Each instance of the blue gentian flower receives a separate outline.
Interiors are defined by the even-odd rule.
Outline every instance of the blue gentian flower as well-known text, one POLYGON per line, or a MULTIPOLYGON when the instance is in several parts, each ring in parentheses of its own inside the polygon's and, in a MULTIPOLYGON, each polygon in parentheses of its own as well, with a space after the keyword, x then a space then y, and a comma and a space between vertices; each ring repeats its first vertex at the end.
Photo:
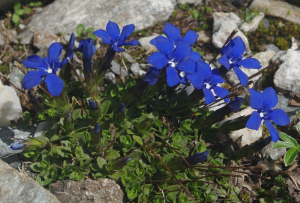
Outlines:
POLYGON ((121 103, 117 109, 117 112, 120 113, 124 113, 125 109, 125 104, 123 103, 121 103))
POLYGON ((12 150, 20 150, 25 147, 25 144, 20 144, 24 141, 17 140, 13 142, 10 147, 12 150))
MULTIPOLYGON (((226 81, 220 76, 219 72, 215 69, 212 70, 212 75, 208 78, 204 80, 203 92, 205 96, 205 100, 206 104, 210 104, 215 101, 216 101, 216 99, 213 93, 215 93, 218 97, 223 98, 230 94, 230 92, 226 89, 222 87, 216 86, 220 83, 222 83, 226 81)), ((227 98, 223 100, 227 103, 229 102, 229 98, 227 98)))
POLYGON ((249 119, 246 124, 246 127, 250 129, 258 130, 260 126, 262 120, 264 120, 264 123, 270 133, 273 142, 277 142, 279 139, 279 134, 275 128, 270 121, 272 120, 272 121, 278 125, 283 126, 287 125, 291 122, 287 114, 281 109, 272 109, 277 105, 278 101, 277 95, 275 91, 272 87, 268 87, 262 93, 258 91, 253 89, 249 89, 250 97, 250 104, 251 108, 258 110, 253 112, 252 113, 249 119))
POLYGON ((96 104, 93 100, 89 100, 89 106, 91 110, 97 110, 98 109, 97 102, 96 104))
POLYGON ((92 66, 91 60, 93 56, 96 52, 96 47, 95 47, 93 42, 91 38, 87 40, 83 39, 80 43, 77 50, 82 53, 83 65, 84 69, 84 73, 89 75, 87 76, 91 77, 93 75, 92 66))
MULTIPOLYGON (((25 66, 32 69, 37 69, 37 71, 31 71, 27 73, 24 77, 22 82, 22 86, 26 89, 30 89, 38 85, 42 80, 45 76, 45 80, 44 80, 51 95, 55 96, 59 96, 63 89, 63 81, 56 75, 56 71, 64 66, 68 62, 66 58, 64 61, 59 62, 59 57, 62 51, 63 47, 60 43, 55 42, 50 45, 48 52, 48 57, 41 58, 40 56, 36 55, 29 56, 27 59, 22 61, 25 66)), ((68 56, 71 60, 74 54, 72 53, 68 56)))
POLYGON ((66 54, 67 56, 71 55, 70 61, 71 60, 72 60, 74 49, 75 40, 75 36, 73 32, 70 37, 69 41, 67 45, 66 54))
POLYGON ((131 33, 134 31, 135 27, 133 24, 127 25, 123 28, 121 35, 120 36, 120 31, 119 27, 116 23, 109 21, 106 27, 106 31, 101 29, 93 32, 95 35, 102 39, 102 42, 105 44, 109 44, 113 47, 114 51, 119 52, 125 51, 125 50, 120 48, 121 46, 126 45, 138 45, 139 43, 139 41, 135 39, 129 42, 125 42, 131 33))
POLYGON ((248 83, 248 77, 240 68, 242 65, 244 68, 251 69, 257 69, 261 68, 261 64, 260 63, 257 59, 253 58, 249 58, 243 59, 242 55, 244 54, 245 50, 245 45, 242 39, 238 36, 231 40, 230 41, 226 46, 221 49, 221 52, 222 56, 217 61, 221 64, 228 70, 232 67, 232 68, 238 77, 242 85, 246 86, 248 83))
POLYGON ((154 67, 150 67, 148 72, 146 74, 144 78, 143 77, 143 81, 147 82, 148 84, 148 85, 152 86, 150 85, 155 85, 158 79, 158 78, 160 71, 160 70, 154 67))
POLYGON ((96 133, 100 132, 100 126, 99 122, 96 122, 94 127, 93 131, 96 133))
MULTIPOLYGON (((191 166, 194 165, 195 165, 206 160, 207 160, 208 154, 209 156, 209 151, 205 151, 201 153, 195 153, 193 156, 186 158, 186 160, 191 166)), ((184 165, 186 165, 185 161, 184 163, 183 161, 184 165)))

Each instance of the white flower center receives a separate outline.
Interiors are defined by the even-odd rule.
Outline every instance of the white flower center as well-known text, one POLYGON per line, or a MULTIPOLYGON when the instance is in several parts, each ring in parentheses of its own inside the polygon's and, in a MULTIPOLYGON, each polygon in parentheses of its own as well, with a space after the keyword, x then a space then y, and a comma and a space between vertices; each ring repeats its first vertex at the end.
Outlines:
POLYGON ((185 71, 182 71, 178 74, 182 77, 185 77, 187 74, 186 75, 185 71))
POLYGON ((263 116, 264 118, 264 113, 262 111, 260 114, 261 119, 263 116))
POLYGON ((203 83, 206 85, 206 89, 208 89, 212 86, 207 83, 203 83))
POLYGON ((174 67, 178 64, 176 63, 171 60, 172 61, 167 62, 169 63, 171 67, 176 68, 174 67))
POLYGON ((46 72, 51 73, 53 73, 53 71, 48 64, 48 70, 47 68, 46 72))

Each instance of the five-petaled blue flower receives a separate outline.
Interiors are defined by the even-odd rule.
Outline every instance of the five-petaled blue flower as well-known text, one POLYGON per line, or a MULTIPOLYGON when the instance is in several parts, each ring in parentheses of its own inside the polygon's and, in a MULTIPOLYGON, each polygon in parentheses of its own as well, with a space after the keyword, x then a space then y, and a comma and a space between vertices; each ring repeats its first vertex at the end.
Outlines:
POLYGON ((258 130, 261 123, 261 120, 264 120, 265 125, 269 131, 273 142, 277 142, 279 139, 279 134, 274 126, 272 125, 271 120, 278 125, 283 126, 287 125, 291 122, 287 114, 281 109, 273 109, 276 105, 278 103, 278 99, 275 91, 272 87, 268 87, 262 93, 258 91, 253 89, 249 89, 250 95, 250 105, 252 108, 258 110, 253 112, 252 113, 249 119, 246 124, 246 127, 250 129, 258 130))
POLYGON ((92 68, 91 60, 93 56, 96 52, 96 47, 95 47, 93 42, 91 38, 87 40, 83 39, 80 43, 77 50, 82 53, 83 62, 84 72, 90 76, 92 76, 93 73, 92 68))
POLYGON ((127 25, 123 28, 121 35, 120 36, 120 31, 119 27, 116 23, 109 21, 106 27, 106 31, 101 29, 93 32, 95 35, 102 39, 102 42, 105 44, 111 44, 115 52, 121 52, 125 50, 120 48, 120 47, 124 45, 138 45, 139 43, 139 41, 135 39, 129 42, 125 42, 129 36, 134 31, 135 27, 133 24, 127 25))
POLYGON ((25 144, 20 144, 24 141, 16 140, 18 141, 14 141, 11 145, 10 148, 13 150, 20 150, 24 148, 25 146, 25 144))
POLYGON ((143 77, 143 81, 147 82, 148 84, 148 85, 152 86, 150 85, 155 85, 158 79, 158 78, 160 71, 160 70, 154 67, 150 67, 148 72, 146 74, 144 78, 143 77))
MULTIPOLYGON (((26 89, 30 89, 38 85, 42 80, 45 76, 45 80, 44 80, 51 95, 55 96, 59 96, 63 89, 63 81, 56 75, 56 71, 64 66, 68 62, 66 58, 64 61, 59 62, 59 57, 61 54, 63 47, 60 43, 55 42, 50 45, 48 52, 48 57, 41 58, 40 56, 36 55, 29 56, 27 59, 22 61, 25 66, 32 69, 37 69, 37 71, 31 71, 27 73, 24 77, 22 82, 22 86, 26 89)), ((68 57, 72 60, 73 55, 73 51, 68 57)))
POLYGON ((245 45, 242 39, 238 36, 231 40, 230 41, 226 46, 221 49, 221 52, 222 56, 217 61, 221 64, 228 70, 232 67, 232 68, 238 77, 242 85, 246 86, 248 83, 248 77, 240 68, 242 65, 244 68, 251 69, 257 69, 261 68, 260 62, 257 59, 253 58, 249 58, 243 59, 242 55, 244 54, 245 50, 245 45))

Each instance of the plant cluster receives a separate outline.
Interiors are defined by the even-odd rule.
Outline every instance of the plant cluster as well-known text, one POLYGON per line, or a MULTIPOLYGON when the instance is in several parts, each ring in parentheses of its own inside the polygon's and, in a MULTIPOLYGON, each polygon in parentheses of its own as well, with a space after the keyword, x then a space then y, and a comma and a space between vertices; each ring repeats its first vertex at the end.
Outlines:
POLYGON ((129 201, 142 202, 215 202, 223 198, 226 202, 238 202, 239 188, 229 184, 231 173, 225 166, 232 160, 238 161, 243 157, 259 150, 272 141, 277 142, 279 138, 278 133, 271 121, 278 125, 288 125, 289 117, 281 109, 273 109, 278 102, 275 90, 269 87, 262 93, 250 88, 250 106, 255 110, 251 116, 242 117, 229 121, 217 128, 217 124, 232 113, 238 111, 242 106, 243 98, 238 97, 239 87, 246 86, 254 82, 240 68, 261 68, 259 61, 253 58, 243 58, 246 46, 240 37, 232 38, 235 33, 230 36, 221 51, 222 56, 217 61, 222 65, 216 69, 212 69, 209 64, 202 60, 200 54, 192 50, 191 45, 195 43, 198 37, 197 32, 189 30, 182 37, 179 28, 167 22, 164 28, 165 36, 159 36, 149 42, 159 50, 148 57, 148 63, 152 65, 143 80, 139 81, 119 75, 121 84, 105 84, 103 79, 116 53, 124 51, 124 47, 139 44, 138 40, 125 41, 134 30, 134 25, 126 25, 121 32, 117 24, 109 22, 105 29, 92 32, 110 47, 97 67, 93 67, 92 57, 97 53, 92 38, 82 40, 77 50, 82 53, 83 69, 85 78, 82 82, 74 69, 73 58, 75 37, 72 33, 63 61, 58 61, 64 47, 58 43, 53 43, 49 48, 48 57, 30 56, 22 62, 25 66, 35 70, 27 72, 22 83, 24 88, 28 90, 30 101, 35 108, 40 121, 46 120, 52 125, 51 129, 40 137, 33 137, 27 140, 19 140, 12 144, 11 148, 16 150, 23 149, 23 155, 35 163, 31 164, 31 170, 39 173, 36 180, 44 186, 67 178, 79 181, 89 177, 95 179, 109 177, 121 183, 129 201), (270 137, 247 146, 235 152, 231 149, 221 152, 206 146, 206 142, 214 142, 214 135, 219 132, 226 133, 246 127, 257 130, 263 120, 270 133, 270 137), (228 90, 220 86, 224 81, 223 76, 232 68, 242 83, 228 90), (208 111, 209 107, 221 103, 225 105, 214 112, 208 111), (193 85, 194 90, 189 96, 184 89, 193 85), (186 85, 183 89, 178 89, 179 84, 186 85), (61 68, 59 76, 55 73, 61 68), (38 85, 38 90, 31 89, 38 85))

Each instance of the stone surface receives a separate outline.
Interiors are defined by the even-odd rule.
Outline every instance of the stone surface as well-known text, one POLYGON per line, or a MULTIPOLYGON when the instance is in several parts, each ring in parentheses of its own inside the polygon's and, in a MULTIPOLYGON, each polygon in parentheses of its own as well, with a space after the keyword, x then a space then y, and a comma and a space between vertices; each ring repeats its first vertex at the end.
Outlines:
POLYGON ((280 50, 276 45, 272 44, 263 44, 265 45, 261 45, 258 47, 260 51, 266 51, 271 50, 275 52, 276 53, 280 51, 280 50))
POLYGON ((0 201, 6 203, 6 202, 31 203, 61 203, 54 195, 50 193, 34 180, 26 175, 17 171, 9 166, 4 162, 0 159, 0 195, 1 199, 0 201))
POLYGON ((256 9, 257 10, 261 10, 259 11, 265 12, 266 15, 270 16, 279 17, 292 22, 300 24, 300 8, 287 3, 282 1, 268 0, 254 0, 250 6, 249 8, 252 10, 256 9), (267 8, 267 13, 266 11, 267 8))
MULTIPOLYGON (((240 148, 248 144, 250 144, 258 140, 262 135, 262 127, 263 125, 261 124, 259 129, 257 130, 258 131, 246 128, 245 128, 235 131, 234 131, 230 134, 230 138, 234 141, 232 142, 237 142, 240 148)), ((229 121, 237 118, 243 116, 247 116, 251 114, 254 110, 251 107, 247 107, 247 108, 239 112, 235 113, 231 116, 230 117, 225 119, 218 124, 218 127, 222 126, 221 125, 227 121, 229 121)))
POLYGON ((238 26, 241 22, 241 20, 236 14, 232 13, 214 12, 213 15, 214 19, 213 28, 212 42, 215 47, 218 48, 222 48, 228 37, 232 32, 233 30, 237 30, 238 32, 233 36, 235 37, 240 36, 244 42, 245 44, 246 50, 246 54, 250 55, 251 53, 250 46, 247 38, 238 28, 238 26))
POLYGON ((125 57, 130 63, 134 63, 135 60, 134 59, 129 53, 125 52, 123 52, 124 59, 125 57))
POLYGON ((286 112, 290 119, 290 121, 294 120, 296 117, 296 112, 300 110, 300 107, 290 106, 288 105, 290 104, 288 104, 291 99, 290 97, 286 97, 282 95, 277 95, 278 97, 278 102, 275 108, 279 108, 284 110, 286 112))
POLYGON ((300 51, 289 49, 286 54, 284 62, 280 65, 274 76, 274 84, 277 89, 289 92, 296 93, 300 94, 300 81, 299 79, 300 71, 299 67, 300 63, 300 51))
MULTIPOLYGON (((11 83, 15 85, 17 88, 22 89, 22 80, 25 75, 16 67, 14 67, 10 74, 9 73, 8 79, 11 83)), ((20 94, 20 91, 14 87, 12 86, 18 94, 19 92, 20 94)))
POLYGON ((105 178, 105 179, 94 180, 88 179, 79 182, 70 180, 59 181, 55 183, 50 186, 50 191, 63 203, 71 202, 74 203, 83 203, 81 202, 88 203, 122 203, 124 195, 119 185, 113 180, 105 178))
POLYGON ((240 29, 244 31, 245 32, 250 32, 255 31, 258 27, 260 23, 263 19, 265 15, 263 14, 265 13, 261 12, 256 16, 248 23, 246 22, 241 25, 240 29))
POLYGON ((34 34, 34 33, 28 30, 25 30, 25 31, 18 33, 17 38, 18 39, 20 39, 20 43, 23 44, 31 44, 34 34))
POLYGON ((266 161, 259 161, 257 165, 258 166, 264 170, 262 172, 268 171, 269 170, 275 172, 283 171, 282 170, 282 168, 280 164, 278 164, 266 161))
POLYGON ((269 29, 270 25, 270 24, 268 20, 264 18, 263 20, 262 18, 263 28, 268 29, 269 29))
POLYGON ((43 132, 45 132, 49 130, 50 130, 51 126, 51 125, 48 121, 44 121, 40 123, 39 123, 37 128, 34 134, 34 137, 37 137, 42 136, 43 132))
POLYGON ((177 0, 178 4, 182 5, 185 4, 194 4, 202 2, 202 0, 177 0))
POLYGON ((281 50, 279 51, 272 57, 271 62, 274 63, 275 63, 276 60, 280 61, 278 62, 280 63, 284 62, 286 57, 287 50, 281 50))
POLYGON ((53 34, 48 34, 43 32, 39 32, 34 34, 34 38, 33 45, 38 48, 40 49, 44 48, 48 48, 52 43, 56 42, 60 42, 60 38, 57 36, 53 34))
POLYGON ((141 70, 139 64, 137 63, 133 63, 131 66, 130 71, 131 69, 131 71, 134 75, 135 76, 139 76, 139 71, 141 70))
POLYGON ((286 148, 273 148, 273 146, 274 142, 272 142, 269 144, 261 150, 261 154, 263 159, 266 160, 272 161, 276 161, 285 155, 286 151, 286 148))
POLYGON ((103 0, 57 0, 46 6, 41 13, 33 15, 31 23, 27 24, 29 28, 46 31, 45 32, 57 34, 62 32, 70 34, 76 31, 76 27, 80 24, 84 24, 86 28, 92 27, 96 30, 101 29, 105 29, 107 23, 110 20, 116 23, 121 27, 122 27, 128 24, 134 24, 137 31, 156 24, 158 22, 164 21, 168 20, 173 11, 176 4, 176 0, 109 0, 111 1, 103 0))
MULTIPOLYGON (((9 40, 11 43, 18 44, 17 35, 17 34, 16 30, 9 30, 9 40)), ((0 45, 5 45, 6 40, 6 36, 4 36, 4 35, 0 33, 0 45)))
POLYGON ((20 102, 20 100, 16 93, 16 92, 13 87, 7 86, 2 84, 1 80, 0 83, 0 127, 10 126, 10 121, 13 120, 17 122, 20 119, 22 119, 22 108, 20 102))
POLYGON ((270 61, 276 53, 274 51, 270 50, 267 51, 258 53, 252 56, 251 58, 256 58, 261 64, 262 68, 264 68, 269 65, 270 61))
POLYGON ((196 33, 199 35, 197 41, 205 43, 211 43, 212 41, 212 32, 209 30, 203 31, 205 30, 202 30, 196 33))
POLYGON ((156 47, 150 44, 150 41, 159 35, 152 35, 154 36, 144 37, 140 38, 139 41, 141 46, 146 50, 151 50, 149 49, 156 50, 156 47))
POLYGON ((114 83, 115 84, 116 83, 115 78, 115 74, 111 72, 107 72, 106 74, 105 72, 104 80, 105 78, 106 82, 110 83, 114 83))
MULTIPOLYGON (((118 75, 120 75, 120 64, 119 64, 114 61, 112 61, 111 65, 112 65, 110 69, 112 72, 118 75)), ((122 65, 121 72, 123 77, 127 77, 128 75, 128 73, 122 65)))

